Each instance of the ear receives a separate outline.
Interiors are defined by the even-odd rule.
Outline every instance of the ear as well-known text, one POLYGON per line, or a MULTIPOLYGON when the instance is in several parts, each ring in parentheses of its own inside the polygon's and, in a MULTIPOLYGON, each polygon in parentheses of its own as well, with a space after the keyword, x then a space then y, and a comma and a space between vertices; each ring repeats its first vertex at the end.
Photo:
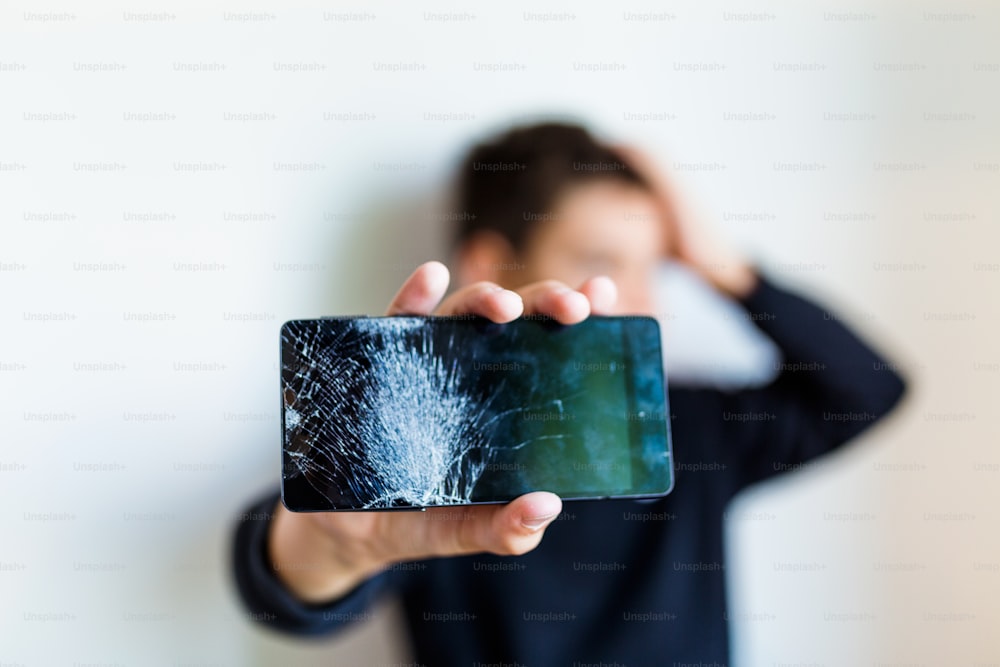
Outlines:
POLYGON ((510 242, 502 235, 493 231, 486 230, 477 232, 460 246, 456 254, 456 269, 457 287, 480 281, 490 281, 510 289, 514 282, 510 268, 516 264, 516 255, 510 242))

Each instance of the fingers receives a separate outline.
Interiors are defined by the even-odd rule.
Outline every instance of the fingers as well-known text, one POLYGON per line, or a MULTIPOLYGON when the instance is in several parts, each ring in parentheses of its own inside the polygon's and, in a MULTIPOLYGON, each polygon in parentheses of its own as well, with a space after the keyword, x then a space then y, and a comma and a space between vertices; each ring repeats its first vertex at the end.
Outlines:
POLYGON ((553 280, 548 280, 530 284, 519 290, 521 296, 524 302, 524 314, 538 314, 550 317, 563 324, 574 324, 583 320, 591 313, 591 305, 589 299, 584 295, 561 282, 553 280))
POLYGON ((548 316, 563 324, 573 324, 581 321, 591 314, 610 314, 617 300, 617 287, 611 279, 605 276, 597 276, 584 282, 578 290, 574 290, 564 283, 554 280, 541 281, 527 285, 518 291, 523 301, 523 313, 528 314, 536 314, 548 316))
POLYGON ((476 314, 496 322, 508 322, 524 314, 537 314, 549 316, 563 324, 573 324, 581 321, 591 314, 609 314, 617 299, 617 287, 608 277, 600 276, 589 279, 576 291, 560 281, 550 280, 533 283, 515 292, 490 282, 479 282, 460 289, 442 301, 450 280, 448 269, 441 262, 431 261, 419 266, 407 279, 393 298, 386 312, 387 315, 445 315, 476 314))
POLYGON ((436 314, 445 315, 476 314, 496 322, 508 322, 520 316, 523 311, 523 303, 520 295, 490 282, 478 282, 457 291, 442 302, 438 308, 436 314))
POLYGON ((550 280, 533 283, 514 292, 489 282, 480 282, 458 290, 442 302, 434 314, 443 315, 476 314, 498 322, 508 322, 524 314, 539 314, 548 316, 564 324, 572 324, 581 321, 591 314, 609 314, 617 299, 617 288, 611 279, 604 275, 588 279, 578 290, 574 290, 560 281, 550 280))
POLYGON ((607 315, 612 313, 618 295, 617 286, 608 276, 597 276, 584 282, 578 290, 589 300, 591 313, 598 315, 607 315))
POLYGON ((450 278, 448 270, 442 262, 430 261, 419 266, 403 284, 392 300, 385 315, 429 315, 439 303, 447 290, 450 278))

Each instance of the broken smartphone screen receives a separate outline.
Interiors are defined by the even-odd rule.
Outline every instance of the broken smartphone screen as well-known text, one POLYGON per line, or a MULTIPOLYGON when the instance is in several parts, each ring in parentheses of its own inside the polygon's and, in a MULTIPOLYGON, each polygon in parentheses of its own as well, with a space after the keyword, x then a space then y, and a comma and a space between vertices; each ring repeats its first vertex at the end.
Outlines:
POLYGON ((591 317, 575 325, 561 325, 547 318, 525 317, 501 325, 478 317, 441 317, 391 316, 286 321, 281 330, 282 447, 282 500, 293 511, 417 508, 445 505, 504 502, 531 491, 548 490, 568 499, 659 496, 671 491, 673 480, 668 414, 659 326, 653 317, 591 317))

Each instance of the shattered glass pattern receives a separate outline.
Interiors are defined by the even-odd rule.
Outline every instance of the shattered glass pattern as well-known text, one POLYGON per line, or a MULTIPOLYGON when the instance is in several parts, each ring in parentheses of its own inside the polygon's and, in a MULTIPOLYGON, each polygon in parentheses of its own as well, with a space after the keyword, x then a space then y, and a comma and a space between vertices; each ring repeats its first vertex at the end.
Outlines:
MULTIPOLYGON (((283 491, 303 509, 363 509, 460 504, 501 500, 543 485, 555 491, 560 482, 571 494, 582 473, 567 466, 569 460, 585 462, 584 473, 604 478, 591 480, 590 487, 627 488, 630 466, 595 462, 593 458, 608 455, 607 432, 622 431, 614 437, 619 457, 628 462, 628 436, 623 406, 594 400, 603 396, 624 396, 623 377, 614 377, 614 362, 589 384, 591 396, 565 359, 556 362, 563 369, 554 379, 537 357, 539 344, 552 337, 541 323, 518 327, 452 318, 386 317, 288 321, 282 329, 282 379, 284 424, 283 491), (597 404, 609 414, 582 422, 566 405, 592 410, 597 404), (598 437, 585 430, 596 426, 606 433, 598 437)), ((590 347, 609 347, 607 332, 594 331, 590 347)), ((551 346, 545 352, 579 355, 580 347, 551 346)), ((572 328, 587 336, 587 327, 572 328)))

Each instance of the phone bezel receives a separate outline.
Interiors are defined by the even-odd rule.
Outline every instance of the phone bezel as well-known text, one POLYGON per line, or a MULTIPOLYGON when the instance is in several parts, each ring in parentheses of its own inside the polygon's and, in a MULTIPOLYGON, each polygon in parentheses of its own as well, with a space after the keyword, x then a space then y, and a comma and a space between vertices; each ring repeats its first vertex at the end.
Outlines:
MULTIPOLYGON (((288 510, 296 512, 359 511, 421 511, 429 509, 501 504, 507 503, 517 497, 426 505, 404 505, 377 507, 336 506, 316 490, 316 497, 323 497, 327 502, 325 507, 291 503, 286 485, 287 478, 285 473, 288 462, 286 458, 286 404, 284 396, 285 386, 283 370, 285 361, 284 332, 289 325, 297 323, 320 323, 334 321, 407 318, 425 320, 462 320, 478 323, 482 326, 495 324, 477 316, 426 316, 403 315, 399 316, 333 316, 287 320, 281 325, 279 339, 279 370, 281 430, 280 464, 281 474, 281 502, 288 510)), ((599 500, 637 500, 661 498, 672 493, 676 478, 673 466, 673 447, 670 420, 669 401, 664 367, 662 359, 655 371, 659 377, 659 383, 663 388, 662 419, 631 419, 629 425, 631 434, 637 429, 656 428, 656 424, 663 423, 666 448, 661 465, 665 465, 668 476, 668 484, 666 490, 654 490, 631 494, 571 495, 561 496, 564 501, 599 500)), ((590 319, 613 320, 642 320, 655 327, 657 348, 662 358, 659 340, 659 323, 655 318, 647 316, 594 316, 590 319)), ((637 444, 637 438, 629 437, 630 459, 633 469, 650 470, 648 466, 637 465, 637 458, 641 458, 644 448, 637 444)), ((643 412, 644 403, 637 405, 634 394, 635 383, 630 373, 626 382, 629 406, 637 415, 643 412)), ((538 316, 517 318, 546 321, 557 327, 571 327, 576 325, 561 325, 549 318, 538 316)), ((622 327, 623 345, 627 345, 628 339, 622 327)))

